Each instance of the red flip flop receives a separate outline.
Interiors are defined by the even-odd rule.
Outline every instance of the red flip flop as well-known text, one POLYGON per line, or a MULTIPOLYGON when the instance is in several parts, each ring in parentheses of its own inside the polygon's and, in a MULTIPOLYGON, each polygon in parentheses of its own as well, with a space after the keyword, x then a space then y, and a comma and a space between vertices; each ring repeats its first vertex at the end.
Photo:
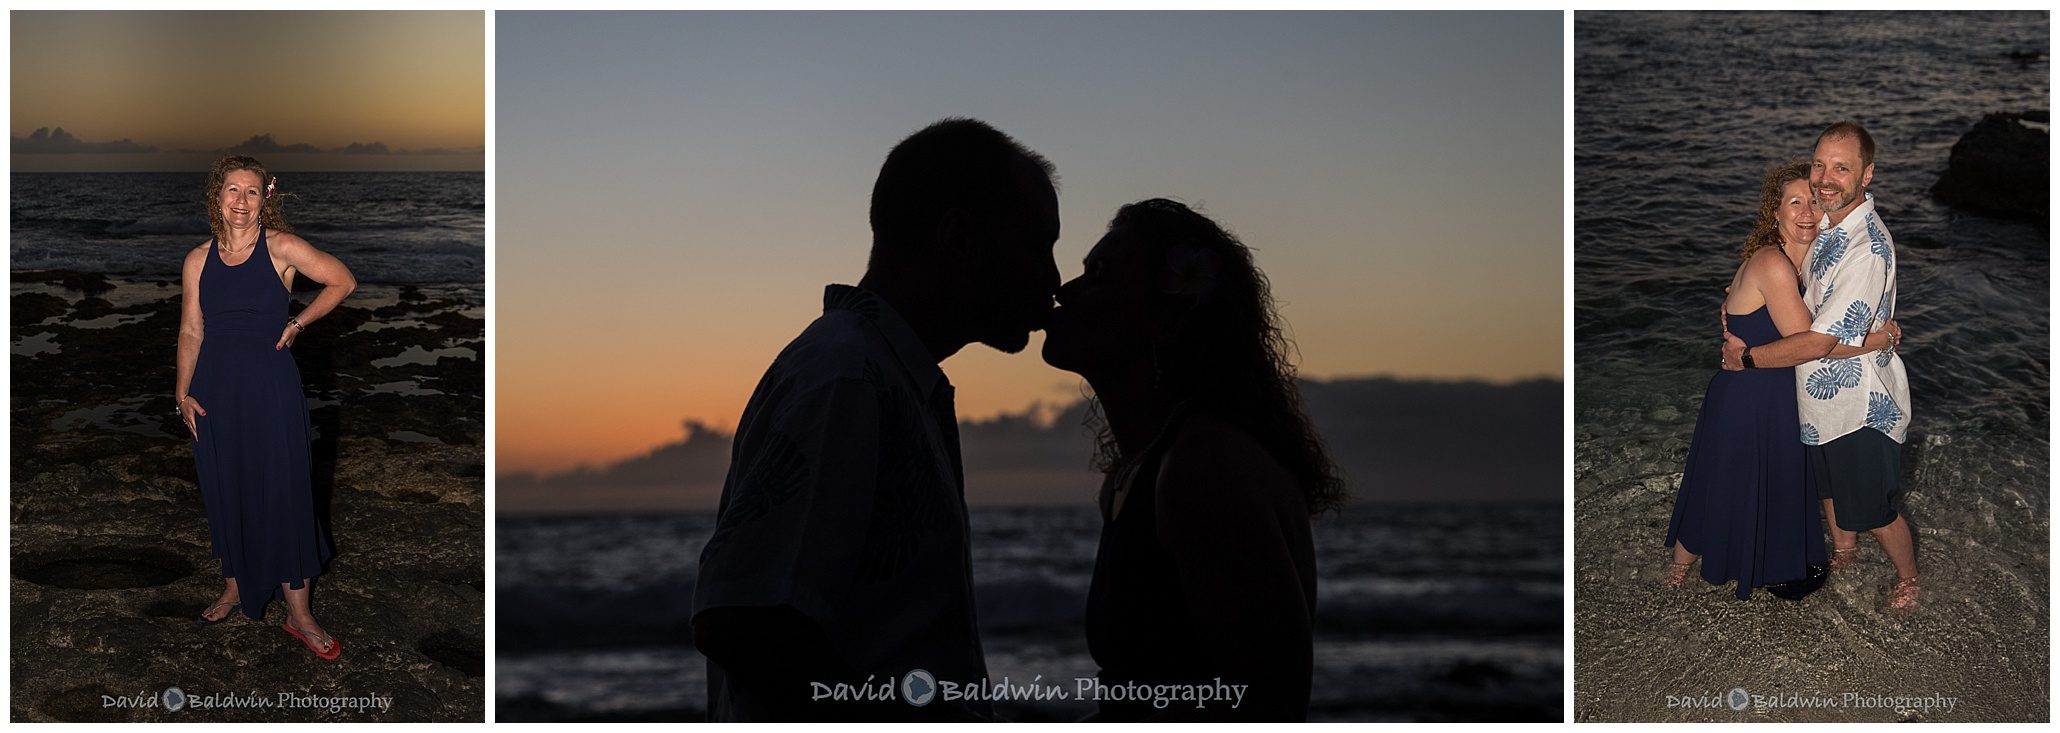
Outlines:
POLYGON ((340 656, 341 650, 341 642, 333 636, 329 637, 331 644, 328 653, 320 652, 314 643, 288 624, 282 624, 281 628, 302 641, 310 651, 320 658, 326 660, 333 660, 340 656))

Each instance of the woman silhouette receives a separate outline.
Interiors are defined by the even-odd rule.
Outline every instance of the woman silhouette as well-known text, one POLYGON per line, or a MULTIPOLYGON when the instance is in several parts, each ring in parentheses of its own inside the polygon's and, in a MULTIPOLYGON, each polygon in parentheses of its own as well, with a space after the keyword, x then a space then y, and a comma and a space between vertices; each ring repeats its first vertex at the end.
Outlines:
POLYGON ((1306 719, 1312 667, 1311 627, 1317 587, 1310 519, 1343 504, 1346 490, 1303 408, 1267 284, 1247 248, 1215 222, 1177 202, 1154 199, 1123 206, 1085 261, 1085 273, 1061 288, 1042 351, 1048 364, 1082 375, 1093 390, 1099 436, 1096 466, 1107 474, 1099 499, 1104 523, 1086 614, 1089 648, 1107 685, 1249 685, 1240 704, 1154 706, 1151 700, 1102 701, 1096 720, 1177 719, 1306 719))

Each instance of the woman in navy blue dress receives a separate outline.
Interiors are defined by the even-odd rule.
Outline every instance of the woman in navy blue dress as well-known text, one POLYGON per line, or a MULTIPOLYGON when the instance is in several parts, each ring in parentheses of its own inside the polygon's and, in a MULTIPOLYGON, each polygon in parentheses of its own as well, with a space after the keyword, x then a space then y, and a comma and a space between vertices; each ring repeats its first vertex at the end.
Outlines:
POLYGON ((201 623, 222 622, 240 606, 247 617, 262 621, 268 601, 283 595, 288 611, 283 629, 325 660, 341 655, 341 642, 325 634, 312 615, 308 585, 334 553, 325 530, 317 520, 311 487, 310 428, 298 371, 289 348, 304 329, 333 310, 355 288, 355 279, 341 262, 293 234, 281 215, 275 183, 256 159, 231 155, 214 163, 206 192, 213 238, 190 251, 183 264, 183 302, 177 364, 177 409, 191 432, 198 478, 209 525, 212 555, 221 560, 226 589, 200 616, 201 623), (317 297, 297 314, 289 315, 290 287, 296 274, 325 285, 317 297))
MULTIPOLYGON (((1699 556, 1703 580, 1718 585, 1734 581, 1736 598, 1748 599, 1754 587, 1768 587, 1779 595, 1797 600, 1811 589, 1807 579, 1820 579, 1827 565, 1823 526, 1812 491, 1807 488, 1792 368, 1718 371, 1709 384, 1696 426, 1665 544, 1674 548, 1662 578, 1667 585, 1682 585, 1699 556)), ((1822 217, 1808 188, 1808 164, 1793 162, 1772 168, 1765 177, 1756 226, 1743 247, 1742 258, 1723 305, 1727 330, 1750 345, 1760 345, 1811 328, 1812 317, 1800 295, 1798 269, 1814 239, 1822 217)), ((1892 326, 1869 337, 1863 347, 1838 346, 1829 356, 1843 358, 1886 348, 1892 326)))

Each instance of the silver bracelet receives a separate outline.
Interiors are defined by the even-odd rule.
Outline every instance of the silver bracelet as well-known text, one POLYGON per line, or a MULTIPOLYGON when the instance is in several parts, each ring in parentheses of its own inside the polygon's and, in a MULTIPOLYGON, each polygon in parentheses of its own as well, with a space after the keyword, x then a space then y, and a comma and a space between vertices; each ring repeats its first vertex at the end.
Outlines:
POLYGON ((298 331, 304 332, 305 326, 298 321, 297 317, 289 317, 289 324, 298 331))

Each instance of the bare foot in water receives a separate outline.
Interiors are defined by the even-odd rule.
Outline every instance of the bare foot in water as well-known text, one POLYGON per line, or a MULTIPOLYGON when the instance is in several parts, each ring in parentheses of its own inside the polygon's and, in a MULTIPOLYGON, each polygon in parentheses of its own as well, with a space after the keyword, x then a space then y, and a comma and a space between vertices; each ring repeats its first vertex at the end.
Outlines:
POLYGON ((1896 611, 1907 612, 1917 610, 1919 603, 1920 588, 1916 576, 1898 579, 1892 588, 1889 604, 1889 608, 1896 611))

